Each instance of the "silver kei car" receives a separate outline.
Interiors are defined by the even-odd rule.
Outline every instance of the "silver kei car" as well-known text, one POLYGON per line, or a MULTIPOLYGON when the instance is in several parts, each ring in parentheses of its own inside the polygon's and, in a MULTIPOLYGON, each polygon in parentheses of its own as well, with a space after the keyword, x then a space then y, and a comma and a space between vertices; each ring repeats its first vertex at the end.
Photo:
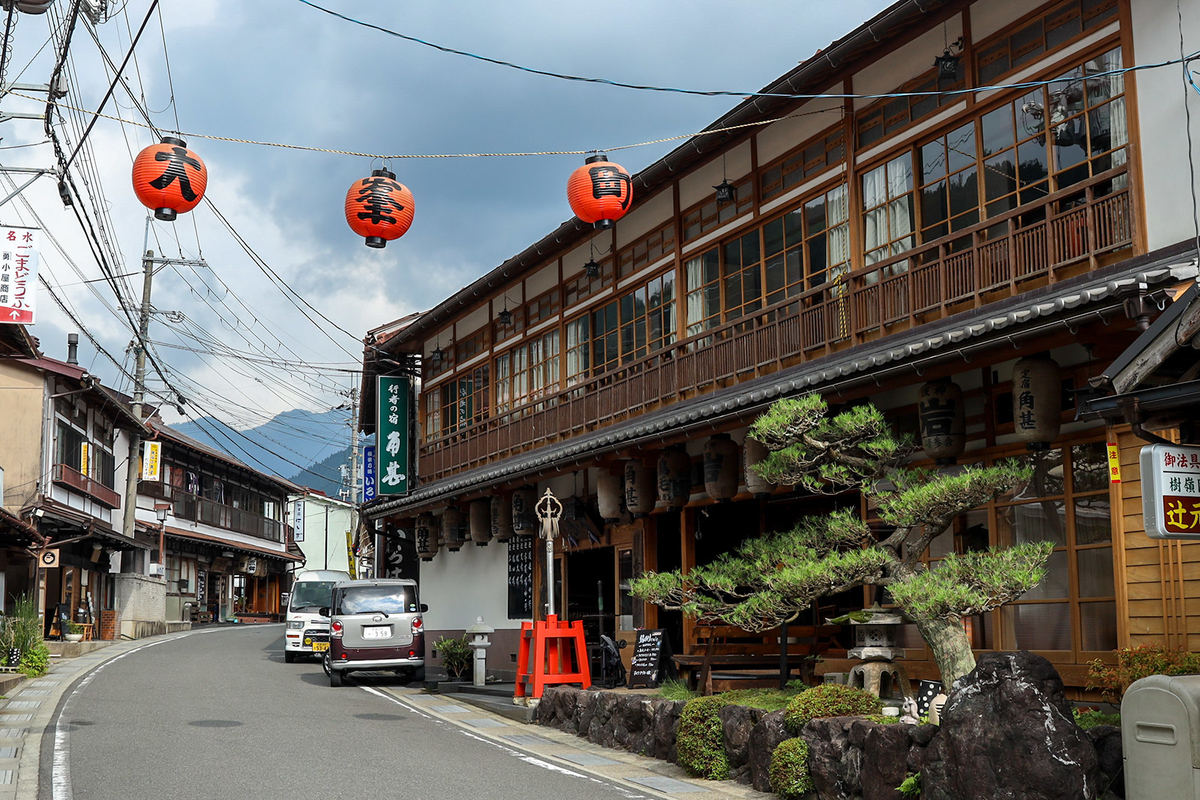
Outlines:
POLYGON ((415 681, 423 681, 425 676, 423 614, 428 607, 419 603, 416 581, 400 579, 368 579, 337 583, 333 588, 330 606, 322 609, 322 615, 330 617, 330 648, 324 653, 323 666, 333 687, 341 686, 346 674, 354 670, 393 671, 415 681))

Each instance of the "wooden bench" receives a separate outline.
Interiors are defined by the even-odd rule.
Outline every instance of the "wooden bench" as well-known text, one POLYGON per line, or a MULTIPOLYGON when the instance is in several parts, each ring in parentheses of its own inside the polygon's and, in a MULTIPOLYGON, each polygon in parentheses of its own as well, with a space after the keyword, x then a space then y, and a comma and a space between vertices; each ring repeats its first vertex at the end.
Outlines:
MULTIPOLYGON (((691 652, 673 657, 674 662, 690 688, 701 688, 705 694, 711 694, 716 683, 751 681, 765 686, 777 684, 782 659, 779 628, 759 633, 751 633, 736 627, 715 625, 703 625, 696 628, 697 643, 691 652)), ((789 625, 787 629, 788 644, 786 657, 788 676, 797 670, 801 679, 808 683, 815 673, 816 659, 837 645, 833 637, 840 631, 838 626, 809 626, 789 625)))

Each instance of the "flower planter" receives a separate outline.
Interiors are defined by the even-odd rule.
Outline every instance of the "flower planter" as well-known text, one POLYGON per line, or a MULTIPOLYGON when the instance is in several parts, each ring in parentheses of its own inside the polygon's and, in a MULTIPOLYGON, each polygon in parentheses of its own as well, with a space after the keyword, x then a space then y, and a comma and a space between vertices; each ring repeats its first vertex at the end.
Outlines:
POLYGON ((82 641, 83 637, 83 633, 69 633, 64 635, 65 641, 70 642, 78 642, 82 641))

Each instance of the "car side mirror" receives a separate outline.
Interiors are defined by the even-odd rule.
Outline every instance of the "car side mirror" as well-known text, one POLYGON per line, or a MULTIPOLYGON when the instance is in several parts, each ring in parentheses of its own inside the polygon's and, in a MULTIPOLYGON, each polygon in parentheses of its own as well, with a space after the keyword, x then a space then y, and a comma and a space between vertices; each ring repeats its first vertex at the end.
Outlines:
POLYGON ((422 603, 420 605, 420 611, 423 613, 428 612, 429 608, 428 604, 422 603))
POLYGON ((329 607, 322 607, 318 610, 318 614, 323 617, 330 617, 330 611, 329 607))

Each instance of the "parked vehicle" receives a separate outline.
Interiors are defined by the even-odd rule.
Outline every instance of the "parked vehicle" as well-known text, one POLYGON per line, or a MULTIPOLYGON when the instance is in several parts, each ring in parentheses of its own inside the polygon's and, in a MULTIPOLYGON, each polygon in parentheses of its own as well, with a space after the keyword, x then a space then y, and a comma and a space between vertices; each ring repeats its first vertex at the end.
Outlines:
POLYGON ((338 583, 352 580, 348 572, 329 570, 309 570, 299 574, 293 584, 286 612, 286 625, 284 654, 285 662, 292 663, 302 656, 323 655, 329 646, 329 619, 319 614, 320 610, 331 602, 333 587, 338 583))
POLYGON ((331 605, 323 610, 330 618, 330 645, 322 662, 332 687, 341 686, 345 675, 354 670, 389 670, 417 681, 425 680, 423 615, 428 606, 419 603, 416 581, 393 579, 370 579, 339 583, 334 587, 331 605))

